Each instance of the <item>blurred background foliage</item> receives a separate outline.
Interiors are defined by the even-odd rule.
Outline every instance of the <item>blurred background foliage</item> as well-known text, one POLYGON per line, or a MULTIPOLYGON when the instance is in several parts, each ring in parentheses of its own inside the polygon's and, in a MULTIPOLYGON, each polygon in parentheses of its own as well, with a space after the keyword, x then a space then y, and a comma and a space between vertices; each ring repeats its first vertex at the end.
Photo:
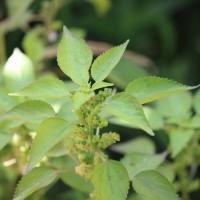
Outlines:
MULTIPOLYGON (((96 56, 111 47, 122 43, 130 38, 130 42, 123 58, 108 78, 111 81, 116 84, 119 90, 124 89, 130 81, 141 76, 156 75, 170 78, 189 85, 197 85, 200 81, 200 28, 199 24, 200 16, 200 1, 195 0, 90 0, 2 0, 0 2, 0 69, 1 71, 7 59, 13 52, 14 48, 18 47, 30 57, 33 63, 37 78, 46 73, 55 72, 60 78, 64 78, 62 72, 57 70, 56 51, 56 46, 60 39, 63 25, 67 25, 74 34, 85 38, 96 56)), ((14 167, 8 167, 8 174, 5 169, 0 165, 0 184, 5 186, 0 189, 0 199, 10 199, 10 195, 12 195, 19 175, 19 170, 14 167), (9 188, 9 192, 6 193, 2 190, 9 188)), ((82 200, 87 198, 83 193, 72 190, 66 191, 66 186, 60 181, 41 199, 70 199, 82 200)), ((167 118, 176 113, 177 106, 181 98, 187 100, 185 96, 173 99, 176 104, 171 105, 171 100, 167 100, 153 106, 159 111, 167 118), (170 103, 169 110, 161 110, 170 103)), ((169 130, 160 130, 153 139, 156 144, 157 151, 160 152, 168 148, 168 138, 165 133, 169 130)), ((133 138, 133 130, 122 126, 110 125, 109 129, 121 133, 122 142, 133 138)), ((0 97, 3 98, 6 93, 11 91, 8 87, 4 88, 2 73, 0 73, 0 97)), ((154 117, 148 119, 156 119, 156 123, 152 122, 155 126, 155 130, 163 128, 164 121, 154 113, 154 117)), ((0 159, 1 163, 5 157, 8 158, 11 151, 17 153, 19 149, 9 147, 0 152, 5 156, 0 159)), ((29 198, 34 200, 40 199, 44 191, 42 191, 29 198)), ((119 159, 121 155, 110 152, 113 158, 119 159)), ((187 112, 194 114, 194 110, 189 106, 187 112)), ((25 147, 30 145, 30 138, 26 139, 25 147)), ((191 196, 195 199, 199 196, 198 191, 191 196)), ((137 130, 135 136, 139 133, 143 136, 147 134, 137 130)), ((172 123, 176 127, 179 122, 171 122, 167 121, 168 124, 172 123)), ((0 106, 0 113, 9 109, 4 109, 0 106)), ((180 104, 182 111, 185 105, 180 104)), ((184 166, 187 172, 187 162, 184 166)), ((182 113, 177 111, 181 116, 182 113)), ((196 111, 198 115, 200 111, 196 111)))
MULTIPOLYGON (((63 25, 74 28, 77 33, 87 37, 85 39, 101 42, 105 42, 116 45, 122 43, 128 38, 130 39, 128 49, 148 57, 153 60, 157 68, 156 73, 159 72, 159 75, 171 78, 184 83, 195 84, 199 81, 200 45, 200 30, 199 26, 200 12, 200 4, 198 0, 149 0, 128 0, 122 1, 112 0, 48 0, 22 0, 18 1, 12 0, 1 0, 0 5, 0 42, 1 46, 0 51, 0 55, 1 63, 3 63, 7 57, 11 55, 15 47, 23 48, 26 53, 35 60, 41 60, 44 45, 48 46, 53 43, 57 43, 63 25)), ((150 63, 145 63, 148 67, 150 63)), ((156 69, 153 69, 154 74, 156 69)))

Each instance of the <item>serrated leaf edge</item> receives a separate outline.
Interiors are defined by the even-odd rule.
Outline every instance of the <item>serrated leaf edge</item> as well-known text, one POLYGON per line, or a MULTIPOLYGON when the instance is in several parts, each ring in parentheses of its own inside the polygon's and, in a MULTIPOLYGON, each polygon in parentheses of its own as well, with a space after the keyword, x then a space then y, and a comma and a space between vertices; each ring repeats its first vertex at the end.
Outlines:
MULTIPOLYGON (((32 148, 35 143, 35 137, 32 142, 31 148, 29 156, 29 159, 27 167, 25 171, 25 174, 29 173, 31 170, 35 168, 35 166, 32 166, 30 169, 29 164, 30 160, 30 156, 32 153, 32 148)), ((41 125, 45 120, 50 119, 59 119, 63 121, 66 121, 67 124, 67 121, 61 118, 57 118, 51 117, 49 118, 47 118, 43 120, 40 124, 41 125)), ((58 142, 54 144, 49 150, 53 148, 55 145, 59 143, 60 142, 58 142)), ((69 123, 69 125, 74 125, 72 124, 76 125, 73 123, 69 123)), ((35 164, 35 165, 40 162, 40 160, 35 164)), ((37 132, 39 128, 39 126, 36 132, 37 134, 37 132)), ((63 131, 65 128, 67 127, 63 128, 63 131)), ((42 159, 45 155, 41 158, 42 159)))
MULTIPOLYGON (((37 83, 41 81, 49 79, 49 80, 54 79, 56 79, 54 80, 60 83, 64 85, 62 86, 65 86, 65 83, 61 80, 57 78, 53 77, 43 77, 45 78, 41 78, 31 83, 20 90, 12 93, 8 93, 9 96, 26 96, 28 95, 19 94, 22 92, 33 84, 37 83)), ((52 98, 59 98, 66 97, 69 93, 68 94, 66 89, 66 95, 60 96, 52 96, 52 98)), ((44 95, 43 97, 43 95, 39 96, 36 95, 36 97, 39 97, 43 98, 41 97, 46 98, 44 97, 48 98, 44 95)))
MULTIPOLYGON (((54 110, 51 105, 44 101, 40 100, 29 100, 18 104, 5 113, 1 114, 0 115, 0 119, 6 119, 4 118, 8 115, 9 117, 9 112, 10 112, 17 107, 23 104, 31 102, 39 102, 44 103, 49 106, 49 109, 50 107, 53 112, 55 117, 56 114, 54 110)), ((18 120, 17 118, 12 117, 8 118, 5 118, 9 120, 10 119, 17 120, 18 121, 22 121, 24 120, 18 120)), ((35 120, 42 120, 39 118, 35 118, 35 120)), ((27 121, 23 121, 25 122, 27 122, 27 121)))
MULTIPOLYGON (((21 184, 23 177, 27 174, 24 174, 19 181, 16 186, 15 189, 14 193, 13 198, 12 200, 20 200, 20 199, 16 197, 16 193, 18 188, 19 188, 20 182, 21 184)), ((50 174, 50 175, 45 178, 45 179, 49 178, 52 174, 50 174)), ((55 170, 53 171, 57 174, 58 174, 55 170)), ((45 186, 41 187, 40 189, 44 187, 47 187, 45 186)), ((36 192, 35 190, 33 193, 36 192)), ((30 171, 31 172, 33 169, 30 171)), ((35 168, 34 167, 34 169, 35 169, 35 168)), ((32 193, 31 192, 31 194, 32 194, 32 193)), ((25 196, 25 198, 26 198, 26 197, 25 196)))
MULTIPOLYGON (((103 56, 110 51, 114 49, 119 48, 124 45, 125 45, 124 50, 124 52, 129 42, 129 38, 128 40, 125 40, 127 41, 119 45, 113 47, 102 53, 96 58, 92 64, 91 69, 91 75, 93 79, 97 82, 99 81, 103 81, 105 78, 102 80, 96 80, 93 76, 92 74, 94 73, 92 72, 94 67, 95 67, 97 61, 98 63, 99 58, 100 60, 102 56, 103 56)), ((117 62, 115 66, 117 65, 120 60, 120 58, 118 62, 117 62)), ((113 70, 112 68, 110 72, 113 70)), ((123 54, 122 55, 123 57, 123 54)))
MULTIPOLYGON (((133 95, 134 94, 130 94, 127 90, 127 88, 129 88, 132 84, 133 86, 135 82, 146 79, 155 78, 158 80, 158 79, 163 80, 169 81, 182 87, 182 88, 175 91, 170 94, 171 95, 175 93, 181 92, 185 90, 190 90, 195 89, 199 87, 200 87, 200 84, 199 84, 195 86, 188 86, 178 82, 174 80, 162 77, 152 76, 148 76, 146 77, 141 77, 136 79, 129 83, 125 90, 125 93, 127 93, 136 98, 138 98, 133 95)), ((143 104, 153 101, 154 101, 156 100, 152 100, 147 102, 146 101, 142 102, 144 101, 141 101, 141 104, 143 104)), ((170 92, 170 90, 165 90, 164 93, 170 92)), ((168 96, 167 94, 166 96, 168 96)), ((163 98, 162 96, 161 98, 163 98)), ((158 99, 160 99, 159 97, 158 99)))
MULTIPOLYGON (((58 45, 58 49, 60 48, 61 43, 64 36, 64 34, 65 34, 70 37, 73 37, 81 41, 84 45, 89 51, 91 55, 91 56, 93 59, 93 53, 89 46, 86 43, 82 38, 79 38, 71 34, 71 32, 69 30, 66 26, 63 26, 63 35, 58 45)), ((56 58, 59 67, 61 71, 71 79, 77 84, 80 85, 80 84, 76 82, 74 79, 75 78, 70 77, 72 76, 70 72, 70 70, 68 73, 64 72, 59 63, 60 63, 58 57, 58 56, 57 54, 57 59, 56 58)), ((90 65, 87 71, 88 78, 87 83, 84 83, 87 84, 88 83, 90 75, 89 74, 89 69, 92 63, 92 59, 91 60, 90 65)), ((57 53, 58 54, 58 50, 57 52, 57 53)), ((81 86, 82 85, 83 85, 82 83, 81 86)))

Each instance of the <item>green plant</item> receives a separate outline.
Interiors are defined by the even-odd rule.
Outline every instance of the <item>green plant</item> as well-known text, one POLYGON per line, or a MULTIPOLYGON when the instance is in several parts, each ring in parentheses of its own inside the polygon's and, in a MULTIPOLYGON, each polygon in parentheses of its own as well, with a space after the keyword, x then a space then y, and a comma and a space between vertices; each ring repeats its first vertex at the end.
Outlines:
POLYGON ((161 116, 161 120, 164 122, 162 128, 168 136, 169 140, 168 146, 168 150, 174 162, 169 163, 173 172, 177 177, 174 181, 174 185, 176 190, 180 192, 183 200, 190 199, 190 194, 196 190, 198 190, 200 186, 199 183, 200 179, 197 177, 198 171, 198 167, 200 163, 200 151, 199 147, 200 135, 200 122, 199 109, 200 103, 199 99, 200 95, 199 91, 194 95, 187 91, 183 93, 170 96, 160 101, 155 104, 155 111, 161 116), (164 109, 164 105, 166 106, 164 109))
MULTIPOLYGON (((198 171, 200 156, 199 142, 200 140, 200 119, 199 115, 200 101, 199 102, 200 94, 199 90, 193 95, 189 91, 177 94, 175 94, 155 102, 153 105, 143 106, 144 112, 152 128, 156 132, 157 138, 162 148, 167 149, 170 158, 163 161, 160 159, 156 159, 160 156, 155 154, 156 145, 155 140, 151 140, 146 137, 138 137, 128 141, 112 146, 112 150, 119 153, 124 154, 122 161, 127 168, 130 174, 134 172, 134 168, 130 168, 130 162, 141 162, 142 158, 146 158, 145 164, 147 165, 148 157, 156 166, 156 170, 163 174, 173 185, 176 190, 180 193, 181 199, 185 200, 192 199, 192 193, 198 190, 200 186, 199 184, 198 171), (144 145, 146 148, 142 149, 144 145), (150 154, 147 156, 144 154, 150 154), (157 164, 159 161, 159 167, 157 164)), ((112 123, 124 126, 133 127, 132 124, 117 119, 113 119, 112 123)), ((137 197, 133 196, 133 200, 137 197)))
MULTIPOLYGON (((148 77, 137 79, 130 83, 125 90, 125 92, 116 93, 115 90, 111 90, 113 83, 103 82, 119 61, 124 52, 128 42, 113 48, 98 57, 92 62, 92 52, 83 40, 75 37, 71 33, 65 27, 63 37, 58 48, 58 63, 62 71, 71 78, 74 83, 68 85, 54 76, 45 76, 34 82, 32 82, 35 78, 31 70, 22 70, 25 75, 26 79, 24 80, 9 73, 9 68, 13 62, 10 57, 4 69, 5 81, 12 91, 16 91, 9 94, 14 98, 5 96, 9 101, 11 109, 1 115, 0 118, 4 120, 1 129, 4 132, 1 137, 7 138, 5 143, 0 145, 5 146, 11 139, 15 132, 15 144, 20 139, 16 137, 16 131, 22 141, 26 141, 33 138, 33 142, 28 163, 25 172, 15 191, 14 200, 24 199, 39 189, 49 185, 60 178, 68 185, 89 194, 91 199, 100 200, 108 200, 112 199, 123 200, 127 198, 129 187, 129 181, 131 181, 134 189, 140 199, 159 199, 174 200, 179 199, 175 191, 169 181, 155 169, 165 160, 166 154, 164 153, 159 155, 139 154, 131 155, 134 159, 136 163, 129 162, 129 157, 120 162, 109 159, 105 151, 110 146, 120 140, 119 134, 105 130, 109 121, 122 119, 124 123, 130 123, 136 127, 139 128, 152 135, 154 134, 145 116, 142 105, 169 95, 179 92, 192 89, 197 87, 189 87, 168 79, 156 77, 148 77)), ((25 144, 23 149, 24 153, 22 158, 26 160, 29 146, 25 144)), ((20 58, 26 56, 15 49, 15 56, 20 58)), ((26 57, 21 64, 31 66, 26 57)))

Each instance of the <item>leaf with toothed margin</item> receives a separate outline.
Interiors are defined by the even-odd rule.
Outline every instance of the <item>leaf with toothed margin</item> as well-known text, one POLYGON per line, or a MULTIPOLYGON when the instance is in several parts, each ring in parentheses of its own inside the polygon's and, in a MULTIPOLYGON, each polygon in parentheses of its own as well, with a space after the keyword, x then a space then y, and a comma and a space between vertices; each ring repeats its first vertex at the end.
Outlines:
POLYGON ((200 85, 194 86, 187 86, 172 80, 166 79, 168 78, 152 77, 146 77, 142 78, 136 79, 129 84, 126 89, 125 92, 133 96, 138 99, 139 103, 143 104, 146 103, 159 99, 172 94, 185 91, 187 90, 194 89, 200 86, 200 85))
POLYGON ((113 84, 111 83, 109 83, 101 81, 98 81, 93 84, 91 89, 93 90, 93 91, 101 88, 113 86, 113 84))
POLYGON ((26 172, 30 171, 33 167, 34 168, 37 163, 45 156, 47 152, 57 144, 62 141, 65 137, 71 133, 75 127, 75 126, 76 125, 67 123, 65 120, 57 118, 48 118, 43 121, 40 125, 36 133, 31 150, 30 156, 26 172))
POLYGON ((58 47, 58 51, 57 56, 58 64, 61 70, 67 75, 76 83, 80 85, 84 85, 88 83, 89 79, 89 71, 88 73, 92 60, 92 53, 90 49, 85 42, 85 41, 79 38, 74 37, 69 31, 66 27, 64 27, 63 32, 63 36, 60 43, 58 47))
POLYGON ((127 197, 129 186, 129 181, 127 172, 125 168, 120 162, 112 160, 108 160, 95 166, 92 177, 92 183, 94 184, 95 190, 94 194, 96 199, 107 200, 125 200, 127 197))
POLYGON ((43 119, 56 116, 55 115, 55 113, 53 109, 50 105, 43 101, 39 100, 31 100, 19 104, 7 112, 8 113, 2 114, 0 115, 0 119, 7 120, 14 120, 26 122, 31 123, 40 123, 43 119))
POLYGON ((153 170, 148 170, 141 172, 135 176, 135 177, 132 182, 133 183, 133 187, 137 194, 142 195, 146 198, 144 199, 153 200, 180 200, 174 189, 171 184, 164 176, 157 172, 153 170))
POLYGON ((103 54, 96 58, 92 65, 91 69, 91 73, 92 77, 95 81, 102 81, 109 75, 113 68, 117 65, 121 58, 124 52, 129 41, 128 39, 126 42, 118 46, 114 47, 103 53, 103 54))
POLYGON ((129 122, 133 124, 137 127, 140 128, 145 131, 151 135, 154 135, 153 131, 152 131, 146 118, 141 104, 139 104, 136 98, 128 94, 123 92, 124 93, 119 93, 112 97, 109 101, 105 108, 109 114, 113 115, 129 122))
POLYGON ((22 200, 24 199, 36 191, 42 188, 47 186, 53 182, 58 176, 58 174, 52 169, 48 167, 38 167, 29 172, 28 174, 24 175, 18 184, 16 189, 15 192, 13 200, 22 200))
POLYGON ((57 98, 66 97, 69 93, 69 89, 68 91, 67 87, 64 82, 63 82, 57 78, 52 76, 46 76, 48 77, 44 77, 34 82, 22 89, 13 93, 8 94, 11 96, 24 96, 42 98, 57 98))

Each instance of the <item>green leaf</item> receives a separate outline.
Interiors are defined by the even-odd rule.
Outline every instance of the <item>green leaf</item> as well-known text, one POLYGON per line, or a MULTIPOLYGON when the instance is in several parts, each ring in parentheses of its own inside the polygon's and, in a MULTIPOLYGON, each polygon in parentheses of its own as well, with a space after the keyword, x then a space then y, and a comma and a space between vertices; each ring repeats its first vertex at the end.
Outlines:
POLYGON ((126 42, 107 51, 95 59, 95 60, 92 65, 91 72, 92 78, 96 81, 102 81, 109 75, 112 70, 117 64, 120 60, 124 52, 129 41, 128 39, 126 42))
POLYGON ((19 121, 7 120, 3 120, 5 121, 1 121, 0 124, 0 130, 6 130, 13 129, 22 125, 23 125, 23 122, 19 121))
POLYGON ((109 83, 101 81, 98 81, 93 84, 91 89, 94 91, 94 90, 106 87, 114 86, 113 85, 112 83, 109 83))
POLYGON ((129 182, 128 175, 126 170, 122 164, 118 162, 113 160, 110 160, 103 163, 100 163, 96 166, 95 167, 92 178, 92 183, 94 184, 95 190, 94 194, 95 194, 96 199, 107 200, 125 200, 127 196, 129 187, 129 182))
POLYGON ((72 112, 73 108, 73 103, 71 99, 66 99, 65 103, 61 106, 56 116, 59 118, 65 119, 67 121, 77 121, 78 119, 74 112, 72 112))
POLYGON ((30 155, 29 162, 27 168, 27 172, 31 170, 45 155, 47 152, 57 144, 62 141, 65 137, 71 133, 75 127, 75 125, 73 124, 68 124, 65 120, 56 118, 48 118, 50 119, 45 119, 40 125, 38 129, 35 137, 33 143, 30 155))
POLYGON ((17 104, 17 100, 13 97, 8 96, 8 91, 6 91, 6 89, 2 87, 0 87, 0 114, 2 110, 3 111, 5 111, 3 112, 7 111, 13 107, 17 104))
POLYGON ((200 115, 197 115, 193 116, 189 122, 189 124, 188 124, 190 128, 200 129, 200 115))
POLYGON ((19 104, 6 113, 1 115, 0 114, 0 119, 9 120, 17 120, 32 123, 38 123, 42 121, 44 119, 50 117, 54 117, 55 115, 55 113, 52 107, 48 104, 43 101, 39 100, 32 100, 24 102, 20 104, 19 104))
POLYGON ((105 108, 106 108, 107 112, 111 114, 129 122, 140 128, 145 131, 151 135, 155 135, 154 134, 150 127, 144 114, 142 106, 138 103, 137 99, 130 95, 125 93, 119 93, 112 97, 108 103, 105 108))
POLYGON ((76 83, 80 85, 83 85, 88 83, 89 77, 89 73, 88 73, 92 60, 92 53, 90 49, 86 44, 85 41, 79 38, 74 37, 69 31, 66 27, 64 27, 63 36, 58 48, 58 55, 57 53, 58 64, 62 71, 67 75, 76 83))
POLYGON ((135 97, 136 97, 141 104, 147 103, 164 97, 172 94, 188 90, 193 89, 199 87, 199 86, 200 85, 191 87, 189 86, 183 85, 172 80, 166 79, 167 78, 153 77, 143 77, 145 78, 140 78, 133 81, 129 84, 125 91, 126 92, 135 97))
POLYGON ((22 200, 24 199, 36 191, 42 188, 47 186, 53 182, 57 177, 58 176, 56 172, 52 169, 47 167, 39 167, 32 170, 32 171, 24 176, 23 176, 16 189, 15 194, 13 200, 22 200))
MULTIPOLYGON (((142 171, 148 170, 155 169, 164 162, 164 161, 166 157, 166 153, 159 154, 155 155, 146 154, 142 153, 133 153, 126 155, 121 161, 121 163, 125 166, 127 170, 129 175, 129 179, 132 180, 133 180, 136 175, 142 171)), ((143 146, 144 148, 144 145, 143 146)))
POLYGON ((176 175, 174 169, 173 171, 173 166, 168 164, 163 163, 165 164, 163 165, 162 165, 157 168, 156 169, 157 173, 158 172, 167 178, 170 183, 174 183, 172 182, 174 181, 176 177, 175 177, 176 175))
POLYGON ((200 89, 195 93, 194 98, 194 109, 196 113, 200 114, 200 89))
POLYGON ((80 175, 76 174, 74 170, 70 170, 72 171, 69 171, 65 173, 61 174, 61 179, 64 183, 77 190, 87 193, 91 193, 93 189, 93 187, 91 183, 87 181, 82 177, 80 175))
POLYGON ((14 135, 10 134, 0 131, 0 151, 2 149, 12 140, 13 136, 14 135))
POLYGON ((24 49, 26 53, 34 62, 40 62, 44 54, 45 46, 43 39, 40 36, 40 35, 43 31, 43 27, 41 26, 37 26, 31 29, 27 32, 26 33, 23 40, 22 44, 24 49))
POLYGON ((137 129, 138 127, 138 126, 132 123, 122 119, 118 117, 112 117, 108 119, 109 123, 114 124, 120 126, 131 128, 137 129))
POLYGON ((11 91, 15 91, 20 89, 31 83, 31 82, 35 80, 35 77, 33 65, 32 61, 24 54, 18 49, 16 48, 11 56, 6 63, 3 70, 3 77, 7 88, 11 91))
POLYGON ((68 139, 65 139, 63 140, 57 144, 47 152, 46 156, 49 157, 61 157, 65 155, 68 155, 69 153, 67 149, 67 144, 66 146, 67 140, 68 139))
POLYGON ((83 104, 88 100, 95 95, 93 92, 91 93, 78 92, 74 94, 73 98, 73 102, 74 108, 75 110, 79 109, 82 104, 83 104))
POLYGON ((58 98, 67 96, 69 93, 69 91, 66 86, 65 83, 55 77, 51 76, 46 76, 48 77, 44 77, 34 82, 22 89, 16 92, 12 93, 11 93, 8 95, 15 96, 24 96, 40 98, 58 98))
POLYGON ((169 135, 170 139, 170 145, 172 156, 173 157, 177 156, 177 154, 178 154, 185 148, 192 137, 194 133, 194 130, 179 128, 180 129, 175 129, 171 131, 169 135))
MULTIPOLYGON (((150 125, 153 130, 158 130, 163 128, 164 126, 164 120, 159 112, 158 113, 156 109, 153 109, 149 107, 145 106, 146 107, 143 107, 144 112, 147 119, 150 125)), ((166 105, 163 107, 167 107, 166 105)))
POLYGON ((191 93, 187 92, 182 92, 184 93, 174 94, 172 95, 160 100, 156 102, 156 109, 162 116, 172 118, 177 118, 182 119, 186 116, 187 116, 191 109, 192 105, 192 98, 191 93))
POLYGON ((73 159, 73 158, 68 155, 63 155, 65 156, 56 157, 52 157, 48 158, 49 164, 50 162, 50 165, 57 169, 62 173, 69 171, 73 169, 77 166, 77 162, 74 160, 73 159))
POLYGON ((155 153, 155 146, 154 142, 146 137, 139 137, 135 138, 126 142, 124 142, 117 144, 111 146, 111 149, 116 152, 122 153, 123 154, 127 154, 135 152, 142 153, 151 154, 155 153), (144 147, 145 145, 145 149, 144 147))
POLYGON ((148 171, 144 171, 136 175, 133 181, 133 187, 137 194, 142 195, 148 199, 149 200, 179 200, 178 196, 175 191, 174 189, 167 179, 162 175, 155 171, 151 170, 146 170, 148 171))
POLYGON ((135 194, 135 193, 130 196, 129 197, 127 200, 149 200, 147 198, 141 195, 135 194))

